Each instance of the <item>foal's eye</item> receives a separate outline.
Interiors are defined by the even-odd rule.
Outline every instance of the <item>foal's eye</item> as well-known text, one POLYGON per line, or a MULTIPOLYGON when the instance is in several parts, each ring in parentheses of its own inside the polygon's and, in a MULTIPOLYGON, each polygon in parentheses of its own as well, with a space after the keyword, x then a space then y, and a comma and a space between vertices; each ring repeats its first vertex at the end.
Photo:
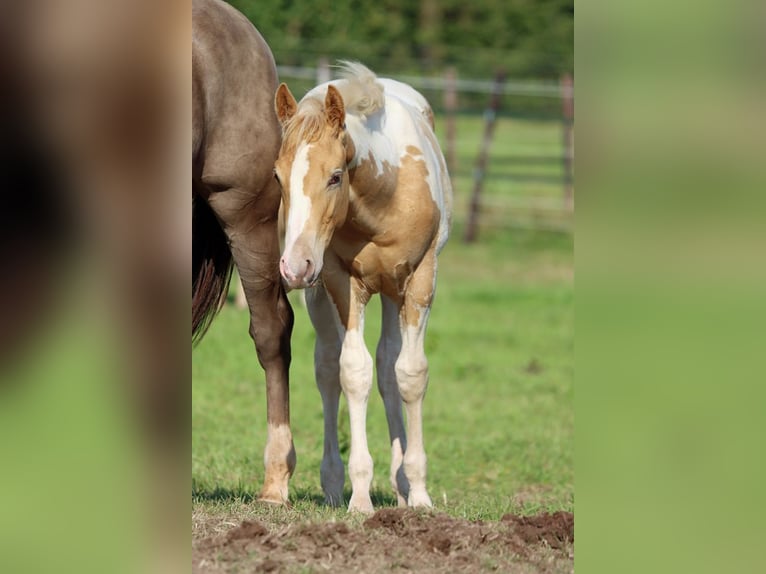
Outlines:
POLYGON ((341 174, 335 174, 332 175, 330 179, 328 181, 328 187, 334 186, 339 184, 341 180, 341 174))

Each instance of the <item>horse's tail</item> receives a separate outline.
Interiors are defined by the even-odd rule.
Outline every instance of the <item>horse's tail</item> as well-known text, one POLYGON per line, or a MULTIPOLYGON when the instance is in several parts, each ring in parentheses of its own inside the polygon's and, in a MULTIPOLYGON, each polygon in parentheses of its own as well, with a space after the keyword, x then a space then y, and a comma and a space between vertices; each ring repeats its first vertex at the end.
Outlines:
POLYGON ((202 338, 225 300, 233 267, 232 255, 224 232, 209 205, 205 201, 194 197, 193 202, 193 230, 192 307, 192 340, 196 343, 202 338))

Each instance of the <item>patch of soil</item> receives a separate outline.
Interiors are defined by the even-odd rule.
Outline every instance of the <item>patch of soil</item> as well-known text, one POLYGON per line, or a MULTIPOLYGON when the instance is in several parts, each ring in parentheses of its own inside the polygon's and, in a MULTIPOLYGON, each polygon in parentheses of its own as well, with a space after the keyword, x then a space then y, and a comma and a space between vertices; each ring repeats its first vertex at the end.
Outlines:
POLYGON ((534 516, 518 516, 511 514, 507 514, 502 517, 502 521, 512 524, 514 531, 525 543, 530 544, 545 542, 552 548, 563 548, 567 543, 574 544, 574 517, 572 513, 560 511, 552 514, 546 513, 534 516))
POLYGON ((387 507, 379 511, 359 525, 337 522, 292 524, 271 529, 259 522, 246 521, 222 534, 200 541, 193 541, 193 572, 287 572, 332 570, 336 572, 384 572, 410 570, 420 572, 455 572, 511 571, 525 573, 550 572, 573 572, 574 517, 571 513, 561 512, 531 516, 505 515, 500 522, 470 521, 442 514, 387 507))
POLYGON ((226 538, 227 542, 231 543, 232 541, 239 540, 246 540, 266 535, 268 531, 266 527, 260 523, 245 520, 237 527, 232 529, 227 533, 226 538))

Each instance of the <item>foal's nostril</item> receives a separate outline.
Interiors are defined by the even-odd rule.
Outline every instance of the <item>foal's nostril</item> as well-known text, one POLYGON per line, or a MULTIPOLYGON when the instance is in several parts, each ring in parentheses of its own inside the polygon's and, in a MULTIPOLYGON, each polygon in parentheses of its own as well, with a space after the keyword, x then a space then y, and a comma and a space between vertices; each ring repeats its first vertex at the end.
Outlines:
POLYGON ((284 257, 280 258, 279 267, 280 273, 285 279, 289 280, 294 277, 290 271, 286 261, 284 257))

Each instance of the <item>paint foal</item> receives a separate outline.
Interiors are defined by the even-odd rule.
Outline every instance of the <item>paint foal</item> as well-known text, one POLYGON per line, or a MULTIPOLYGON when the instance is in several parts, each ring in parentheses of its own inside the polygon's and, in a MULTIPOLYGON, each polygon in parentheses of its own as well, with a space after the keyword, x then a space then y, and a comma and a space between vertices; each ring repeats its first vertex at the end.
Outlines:
POLYGON ((373 362, 363 340, 364 309, 372 294, 381 293, 383 314, 382 331, 376 354, 378 387, 384 401, 391 443, 391 482, 401 506, 432 507, 426 488, 426 456, 424 451, 421 410, 429 375, 423 337, 435 289, 437 256, 447 239, 451 214, 451 186, 442 153, 433 131, 433 115, 425 99, 410 86, 378 77, 361 64, 345 63, 346 78, 315 87, 298 104, 284 83, 276 93, 276 110, 283 129, 283 141, 274 173, 281 184, 287 218, 285 246, 280 262, 281 275, 290 288, 306 288, 307 308, 316 331, 315 372, 324 407, 324 450, 320 479, 329 505, 343 504, 344 470, 338 447, 337 421, 340 392, 345 394, 349 407, 351 442, 348 468, 353 490, 348 510, 373 511, 369 491, 374 469, 366 439, 366 408, 373 381, 373 362), (407 434, 403 425, 402 400, 407 416, 407 434))

